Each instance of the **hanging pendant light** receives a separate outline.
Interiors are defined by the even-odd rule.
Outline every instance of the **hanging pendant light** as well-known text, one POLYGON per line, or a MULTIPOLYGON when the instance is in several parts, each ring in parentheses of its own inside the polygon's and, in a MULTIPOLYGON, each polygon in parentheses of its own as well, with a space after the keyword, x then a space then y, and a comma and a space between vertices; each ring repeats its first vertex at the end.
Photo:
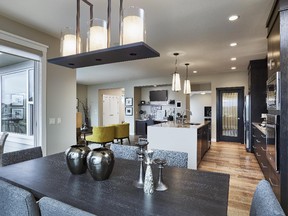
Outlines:
POLYGON ((191 87, 190 80, 188 78, 188 69, 189 63, 184 64, 186 65, 186 79, 184 81, 184 89, 183 93, 186 94, 190 94, 191 92, 191 87))
POLYGON ((172 91, 181 91, 181 88, 180 75, 177 71, 177 57, 179 54, 180 53, 176 53, 172 54, 176 57, 175 64, 175 72, 173 73, 172 84, 172 91))

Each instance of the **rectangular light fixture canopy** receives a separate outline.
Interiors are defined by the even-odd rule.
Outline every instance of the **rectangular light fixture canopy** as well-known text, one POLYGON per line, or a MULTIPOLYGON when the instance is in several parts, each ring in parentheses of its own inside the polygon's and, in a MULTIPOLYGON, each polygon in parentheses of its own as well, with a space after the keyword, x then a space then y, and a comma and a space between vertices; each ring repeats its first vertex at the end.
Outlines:
POLYGON ((74 69, 79 68, 100 65, 128 61, 157 57, 161 56, 158 52, 143 42, 137 42, 135 43, 103 49, 94 51, 86 52, 78 54, 50 59, 47 61, 50 63, 74 69))

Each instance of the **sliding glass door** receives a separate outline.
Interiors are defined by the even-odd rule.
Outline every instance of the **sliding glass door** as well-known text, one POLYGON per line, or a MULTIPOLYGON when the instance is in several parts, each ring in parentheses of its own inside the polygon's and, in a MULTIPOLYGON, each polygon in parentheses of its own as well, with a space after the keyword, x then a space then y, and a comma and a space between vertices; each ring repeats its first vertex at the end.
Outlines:
POLYGON ((35 99, 34 95, 35 89, 34 85, 35 81, 35 67, 38 63, 37 61, 29 60, 25 60, 25 61, 6 66, 0 68, 0 80, 1 102, 1 132, 8 132, 10 140, 20 143, 34 146, 34 128, 35 114, 34 105, 35 99))

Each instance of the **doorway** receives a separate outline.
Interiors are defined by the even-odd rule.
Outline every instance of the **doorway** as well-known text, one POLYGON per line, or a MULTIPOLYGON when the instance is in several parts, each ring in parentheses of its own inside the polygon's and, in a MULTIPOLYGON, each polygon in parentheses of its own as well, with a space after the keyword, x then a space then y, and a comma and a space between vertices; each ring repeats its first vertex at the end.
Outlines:
POLYGON ((120 122, 120 108, 121 98, 120 96, 110 95, 103 95, 103 126, 107 126, 113 124, 119 124, 120 122))
POLYGON ((231 88, 216 88, 217 98, 217 142, 219 141, 238 142, 243 143, 244 139, 244 126, 243 119, 244 97, 244 87, 235 87, 231 88))
POLYGON ((125 121, 124 110, 125 110, 124 103, 124 99, 125 89, 123 88, 117 88, 115 89, 101 89, 99 90, 98 101, 99 101, 98 106, 98 111, 99 109, 98 116, 98 121, 99 119, 98 125, 101 126, 105 126, 113 124, 117 124, 125 121))

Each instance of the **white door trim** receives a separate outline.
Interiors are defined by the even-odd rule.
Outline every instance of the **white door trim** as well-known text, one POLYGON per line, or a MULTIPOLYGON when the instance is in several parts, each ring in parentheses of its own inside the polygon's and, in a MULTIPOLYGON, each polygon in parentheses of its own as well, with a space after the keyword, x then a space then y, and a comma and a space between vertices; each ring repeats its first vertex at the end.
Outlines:
MULTIPOLYGON (((40 73, 38 77, 37 83, 39 83, 38 90, 39 95, 38 99, 39 103, 37 105, 35 104, 36 108, 38 109, 37 116, 38 121, 36 127, 37 133, 36 139, 36 143, 42 146, 43 155, 46 155, 46 98, 46 91, 47 69, 47 52, 48 46, 16 35, 0 30, 0 39, 12 43, 30 48, 41 52, 43 56, 40 56, 30 53, 23 51, 17 50, 17 51, 17 55, 19 55, 19 51, 23 57, 25 57, 36 60, 40 61, 40 73)), ((0 46, 0 51, 14 53, 16 49, 11 48, 3 46, 0 46)))

